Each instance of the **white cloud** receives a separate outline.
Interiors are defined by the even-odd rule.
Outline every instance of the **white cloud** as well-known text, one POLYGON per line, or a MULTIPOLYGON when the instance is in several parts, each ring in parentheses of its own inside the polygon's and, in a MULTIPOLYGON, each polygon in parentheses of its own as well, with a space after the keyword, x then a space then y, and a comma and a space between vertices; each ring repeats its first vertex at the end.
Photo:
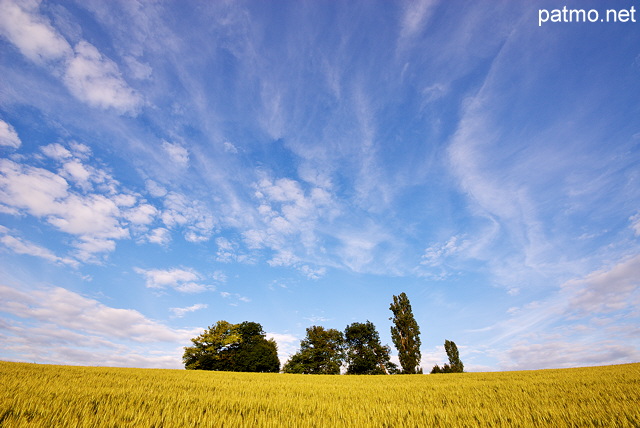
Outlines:
POLYGON ((43 153, 47 156, 53 159, 60 161, 72 157, 72 153, 60 143, 54 143, 47 145, 40 148, 43 153))
POLYGON ((24 56, 35 62, 53 61, 63 59, 71 55, 73 51, 68 43, 50 24, 45 18, 37 14, 37 2, 14 2, 5 0, 0 3, 0 32, 16 46, 24 56))
POLYGON ((21 141, 17 133, 12 125, 0 119, 0 146, 6 146, 18 149, 21 145, 21 141))
POLYGON ((380 264, 377 266, 372 266, 378 254, 376 250, 380 244, 391 241, 386 231, 382 230, 379 226, 370 224, 366 225, 362 224, 360 230, 352 230, 340 231, 337 235, 340 241, 340 247, 336 250, 342 263, 355 272, 362 272, 366 270, 378 271, 388 269, 391 267, 380 264))
POLYGON ((165 228, 157 228, 150 231, 146 237, 148 242, 160 245, 167 245, 171 240, 171 234, 169 230, 165 228))
POLYGON ((215 281, 219 283, 225 283, 227 280, 227 276, 224 272, 220 271, 215 271, 211 276, 211 278, 215 281))
POLYGON ((224 142, 224 148, 226 152, 236 154, 238 153, 238 151, 237 147, 233 144, 227 141, 228 142, 224 142))
POLYGON ((326 274, 326 268, 322 267, 320 268, 314 269, 307 265, 304 265, 299 268, 300 272, 305 275, 308 279, 315 280, 319 279, 322 277, 326 274))
POLYGON ((215 228, 215 220, 213 216, 203 203, 197 200, 189 199, 183 195, 175 192, 171 192, 166 195, 164 202, 165 209, 161 215, 162 220, 168 228, 184 227, 186 229, 184 235, 186 240, 190 242, 202 242, 208 240, 211 236, 215 228))
MULTIPOLYGON (((226 299, 234 299, 238 301, 244 302, 246 303, 251 301, 251 299, 245 296, 243 296, 237 293, 223 292, 219 292, 220 296, 226 299)), ((229 305, 233 306, 237 306, 237 303, 232 303, 229 305)))
POLYGON ((59 287, 54 287, 27 291, 22 291, 0 284, 0 310, 22 318, 57 324, 62 328, 102 335, 112 338, 118 338, 141 342, 170 341, 185 340, 185 332, 173 330, 163 325, 145 318, 142 314, 134 310, 111 308, 97 301, 59 287))
POLYGON ((267 261, 270 266, 292 266, 298 263, 299 259, 290 251, 279 251, 271 260, 267 261))
POLYGON ((319 323, 330 321, 330 319, 322 316, 311 316, 309 317, 305 317, 303 318, 315 325, 316 325, 319 323))
POLYGON ((636 361, 640 350, 633 344, 637 334, 638 307, 640 303, 640 257, 636 255, 619 261, 611 266, 596 270, 586 275, 566 281, 559 290, 544 300, 533 301, 520 307, 512 307, 508 309, 509 318, 494 325, 474 331, 479 334, 489 331, 493 332, 490 338, 484 342, 492 349, 504 348, 500 353, 500 364, 503 369, 532 369, 589 365, 636 361), (620 339, 612 342, 612 336, 620 339), (576 351, 567 353, 571 348, 576 351))
POLYGON ((433 267, 440 266, 445 262, 446 258, 464 251, 468 246, 468 242, 460 239, 460 236, 453 236, 445 244, 435 244, 427 248, 422 258, 421 264, 433 267))
POLYGON ((311 187, 305 190, 300 182, 287 178, 273 179, 264 177, 254 184, 255 190, 254 195, 257 201, 256 215, 257 219, 255 226, 243 232, 242 236, 245 244, 251 249, 270 249, 275 253, 269 261, 271 266, 292 266, 304 261, 304 257, 317 251, 319 240, 318 230, 321 226, 331 221, 337 216, 338 210, 332 196, 326 190, 316 187, 311 187))
POLYGON ((15 355, 17 360, 42 363, 137 367, 180 368, 182 349, 198 331, 174 329, 147 318, 138 311, 109 307, 95 300, 59 287, 19 290, 0 283, 0 312, 10 316, 0 324, 5 359, 15 355))
POLYGON ((275 333, 267 332, 266 335, 267 339, 272 339, 276 341, 278 349, 278 355, 281 365, 281 366, 285 364, 289 357, 297 352, 300 339, 293 335, 284 333, 275 333))
POLYGON ((71 181, 76 183, 84 190, 88 190, 91 186, 89 180, 91 176, 91 173, 79 160, 75 159, 74 160, 64 163, 63 168, 63 176, 71 181))
POLYGON ((96 257, 99 253, 106 253, 115 250, 115 241, 144 233, 158 214, 158 209, 143 201, 138 201, 138 195, 118 189, 121 185, 106 172, 80 159, 80 157, 87 158, 90 152, 81 144, 69 144, 71 150, 58 143, 42 147, 42 153, 56 161, 60 168, 55 172, 26 164, 29 158, 25 158, 25 163, 20 163, 5 159, 0 159, 0 211, 14 215, 29 214, 42 220, 60 231, 76 237, 72 244, 76 249, 75 257, 83 261, 99 261, 96 257))
POLYGON ((595 342, 583 343, 573 341, 559 340, 551 337, 550 340, 537 343, 520 342, 510 348, 500 367, 505 370, 516 370, 562 368, 619 364, 640 361, 640 351, 632 345, 624 345, 611 340, 603 340, 595 342))
POLYGON ((112 252, 116 249, 116 244, 113 240, 92 236, 80 236, 80 238, 73 243, 77 250, 76 257, 85 262, 93 262, 97 261, 96 255, 102 253, 107 253, 112 252))
POLYGON ((173 313, 175 317, 181 318, 182 317, 186 314, 192 312, 202 309, 205 309, 209 306, 206 304, 199 303, 188 307, 180 308, 170 308, 170 311, 173 313))
POLYGON ((165 196, 168 192, 166 188, 163 187, 154 181, 152 180, 147 180, 146 183, 145 182, 147 190, 151 196, 156 197, 161 197, 165 196))
POLYGON ((631 217, 630 216, 631 228, 633 229, 636 236, 640 236, 640 212, 635 215, 631 217))
POLYGON ((121 214, 120 209, 114 200, 103 195, 97 194, 82 196, 75 194, 70 194, 63 202, 52 206, 48 213, 47 221, 62 231, 74 235, 87 235, 95 237, 110 239, 121 239, 129 237, 129 232, 120 222, 119 218, 121 214))
POLYGON ((119 113, 135 113, 141 104, 141 98, 133 89, 129 87, 122 77, 115 63, 101 54, 94 46, 84 40, 75 45, 75 56, 68 61, 68 65, 64 75, 64 82, 75 97, 91 106, 106 109, 112 108, 119 113))
POLYGON ((145 80, 150 78, 152 74, 153 70, 148 64, 141 63, 135 58, 131 56, 126 56, 124 59, 126 64, 130 71, 133 78, 140 80, 145 80))
POLYGON ((163 289, 169 287, 173 288, 178 291, 188 293, 194 293, 201 292, 215 288, 210 285, 205 285, 200 282, 203 278, 200 274, 193 270, 189 269, 184 269, 174 268, 165 270, 161 269, 148 269, 134 268, 135 272, 145 277, 145 283, 146 287, 151 288, 163 289))
POLYGON ((235 262, 246 262, 251 261, 247 255, 240 253, 239 246, 236 242, 233 242, 228 239, 224 237, 218 237, 215 241, 217 247, 216 256, 216 260, 220 262, 226 263, 235 262))
POLYGON ((420 1, 406 3, 406 6, 402 17, 400 38, 402 42, 415 36, 428 22, 434 10, 437 5, 437 1, 433 0, 418 0, 420 1))
POLYGON ((608 269, 604 269, 593 272, 581 279, 575 279, 565 282, 562 286, 563 292, 569 296, 569 311, 582 316, 620 311, 640 304, 640 254, 621 262, 608 269))
POLYGON ((41 258, 50 262, 68 265, 76 268, 79 264, 78 261, 70 258, 56 256, 51 250, 31 242, 15 236, 10 235, 8 230, 5 228, 0 226, 0 243, 1 243, 16 254, 23 254, 41 258))
POLYGON ((147 225, 152 223, 157 215, 158 211, 155 207, 149 204, 143 204, 140 204, 124 213, 124 217, 134 224, 139 225, 147 225))
POLYGON ((24 56, 37 63, 47 65, 54 76, 61 76, 65 85, 77 99, 91 106, 106 109, 113 109, 120 114, 128 113, 135 114, 142 104, 142 98, 124 80, 116 64, 101 54, 96 47, 84 40, 79 41, 73 49, 67 41, 38 11, 39 2, 23 2, 19 4, 7 0, 0 2, 0 32, 16 46, 24 56))
POLYGON ((35 216, 42 217, 50 214, 52 210, 56 209, 59 200, 68 197, 68 183, 61 177, 45 169, 22 165, 7 159, 0 159, 0 203, 6 207, 5 212, 17 211, 23 209, 35 216))
POLYGON ((177 143, 170 143, 166 141, 163 141, 162 146, 163 150, 168 154, 173 163, 177 164, 180 168, 186 168, 189 163, 189 153, 187 149, 183 146, 177 143))

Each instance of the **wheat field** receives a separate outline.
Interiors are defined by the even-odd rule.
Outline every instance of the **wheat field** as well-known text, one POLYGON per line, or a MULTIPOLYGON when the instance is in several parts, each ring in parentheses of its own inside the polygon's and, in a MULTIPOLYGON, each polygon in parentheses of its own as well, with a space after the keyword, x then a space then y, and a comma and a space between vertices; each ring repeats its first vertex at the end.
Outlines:
POLYGON ((0 362, 0 427, 350 427, 499 426, 563 426, 640 427, 640 364, 554 370, 402 376, 325 376, 241 373, 40 365, 23 363, 0 362))

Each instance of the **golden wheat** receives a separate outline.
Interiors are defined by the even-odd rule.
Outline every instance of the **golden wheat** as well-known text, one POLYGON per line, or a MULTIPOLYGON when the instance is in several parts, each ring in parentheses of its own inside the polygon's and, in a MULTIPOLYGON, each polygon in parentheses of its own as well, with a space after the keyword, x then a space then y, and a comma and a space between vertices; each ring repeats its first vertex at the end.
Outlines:
POLYGON ((640 427, 640 364, 571 369, 516 372, 474 373, 421 376, 326 376, 267 374, 61 366, 0 362, 0 426, 5 427, 255 427, 341 427, 508 426, 569 426, 640 427))

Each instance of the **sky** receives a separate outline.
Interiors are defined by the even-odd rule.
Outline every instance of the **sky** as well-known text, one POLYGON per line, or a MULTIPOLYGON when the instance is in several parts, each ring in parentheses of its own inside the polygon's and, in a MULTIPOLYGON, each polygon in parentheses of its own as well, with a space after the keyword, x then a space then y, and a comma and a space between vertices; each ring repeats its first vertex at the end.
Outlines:
POLYGON ((444 340, 455 341, 467 371, 525 370, 640 362, 640 21, 638 1, 327 1, 0 1, 0 359, 53 364, 182 368, 183 346, 218 320, 259 322, 277 342, 281 362, 297 350, 308 326, 342 329, 354 322, 372 321, 398 361, 390 336, 392 296, 406 292, 421 330, 423 369, 446 362, 444 340), (604 16, 608 7, 630 12, 628 22, 540 22, 544 13, 567 5, 604 16))

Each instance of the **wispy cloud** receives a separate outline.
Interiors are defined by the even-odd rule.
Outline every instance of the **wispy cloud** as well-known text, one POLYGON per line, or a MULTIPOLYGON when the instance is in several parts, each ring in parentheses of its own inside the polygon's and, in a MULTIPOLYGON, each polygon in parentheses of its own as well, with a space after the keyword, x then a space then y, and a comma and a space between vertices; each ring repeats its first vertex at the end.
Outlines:
POLYGON ((128 85, 122 76, 116 63, 102 55, 95 46, 84 40, 80 41, 72 48, 68 41, 52 26, 48 19, 38 12, 38 2, 24 2, 16 3, 7 0, 2 2, 1 9, 0 31, 29 59, 50 68, 54 75, 62 75, 62 81, 76 98, 93 107, 112 109, 121 114, 128 113, 135 114, 142 103, 140 95, 128 85))
POLYGON ((282 178, 274 180, 268 177, 263 177, 255 186, 255 191, 254 195, 258 203, 257 212, 259 216, 259 229, 251 229, 244 232, 243 237, 245 242, 250 248, 259 249, 265 248, 273 250, 275 254, 270 263, 275 266, 293 266, 302 260, 297 254, 315 251, 320 238, 317 233, 319 219, 323 217, 325 221, 336 215, 337 207, 330 194, 323 189, 315 187, 304 190, 300 183, 292 179, 282 178))
POLYGON ((171 143, 163 140, 162 146, 163 150, 168 154, 172 162, 183 168, 187 167, 189 163, 189 153, 187 149, 183 145, 176 143, 171 143))
POLYGON ((25 56, 31 60, 41 63, 47 61, 58 60, 72 55, 72 49, 68 42, 57 32, 45 18, 38 14, 38 2, 24 2, 18 3, 10 1, 3 1, 0 5, 0 30, 21 52, 25 56))
POLYGON ((141 98, 122 78, 117 65, 112 61, 105 57, 92 45, 85 41, 81 41, 74 48, 75 55, 68 62, 63 81, 75 97, 91 106, 106 109, 112 108, 119 113, 135 113, 141 103, 141 98))
POLYGON ((0 311, 12 317, 11 321, 0 323, 5 351, 17 356, 21 360, 65 364, 72 360, 78 364, 177 368, 179 364, 178 349, 196 332, 189 330, 173 329, 147 318, 136 310, 112 308, 85 296, 57 287, 22 290, 0 284, 0 311), (146 350, 151 343, 161 347, 163 343, 171 345, 165 351, 151 355, 146 350))
POLYGON ((15 148, 19 148, 21 144, 21 140, 12 125, 0 119, 0 146, 5 146, 15 148))
POLYGON ((487 346, 506 350, 500 360, 504 369, 521 369, 563 367, 592 364, 602 364, 635 360, 640 354, 633 346, 621 345, 610 337, 635 336, 635 323, 640 315, 636 309, 640 303, 640 255, 621 260, 610 266, 592 272, 585 276, 568 280, 547 299, 533 301, 523 306, 509 309, 510 317, 489 328, 493 336, 487 346), (571 347, 575 347, 577 353, 563 353, 571 347), (607 320, 603 326, 602 320, 607 320), (545 358, 539 359, 544 354, 545 358))
POLYGON ((442 265, 448 257, 465 250, 469 246, 469 242, 462 239, 458 236, 453 236, 445 244, 435 244, 427 248, 422 258, 421 264, 433 267, 442 265))
POLYGON ((400 36, 400 43, 406 43, 420 31, 425 27, 432 15, 434 9, 437 5, 437 0, 421 0, 414 2, 407 2, 402 16, 400 36))
POLYGON ((170 308, 170 310, 174 315, 176 317, 180 318, 187 314, 188 313, 197 311, 198 310, 205 309, 209 306, 207 304, 197 303, 199 304, 195 304, 188 307, 180 308, 170 308))
POLYGON ((134 310, 111 308, 97 301, 59 287, 33 290, 29 293, 0 284, 0 293, 3 297, 0 307, 2 311, 24 319, 33 319, 48 323, 54 323, 63 328, 77 331, 140 342, 167 341, 171 342, 184 339, 185 331, 176 331, 156 322, 149 320, 140 313, 134 310))
POLYGON ((640 303, 640 255, 618 262, 612 267, 595 271, 582 278, 569 280, 562 285, 562 293, 568 296, 568 311, 575 316, 592 316, 604 313, 611 313, 637 307, 640 303))
POLYGON ((68 265, 74 267, 78 267, 80 263, 76 260, 71 258, 57 256, 50 250, 42 246, 29 241, 17 236, 12 235, 8 229, 3 226, 0 226, 0 242, 7 248, 17 254, 23 254, 41 258, 50 262, 68 265))
MULTIPOLYGON (((53 171, 37 166, 33 166, 25 161, 17 162, 7 159, 0 160, 0 208, 3 212, 15 215, 28 214, 45 220, 49 225, 62 232, 77 237, 73 244, 77 251, 75 256, 82 261, 97 261, 97 255, 113 251, 117 240, 130 239, 132 231, 145 232, 146 226, 152 222, 157 211, 154 207, 142 201, 136 193, 121 189, 121 185, 105 170, 87 163, 89 150, 86 146, 75 144, 67 148, 59 144, 43 146, 43 154, 56 161, 57 170, 53 171)), ((29 161, 37 163, 37 157, 29 161)))
POLYGON ((173 268, 169 269, 144 269, 135 267, 133 271, 145 277, 145 284, 147 288, 163 289, 169 287, 181 292, 188 293, 197 293, 216 288, 212 285, 207 285, 202 283, 204 277, 192 269, 173 268))
POLYGON ((175 228, 180 227, 184 228, 184 235, 187 240, 191 242, 200 242, 209 240, 216 226, 216 220, 208 208, 201 202, 197 200, 191 200, 181 193, 173 192, 169 192, 164 198, 164 209, 161 215, 163 223, 169 228, 175 228))
POLYGON ((633 215, 629 220, 631 221, 631 227, 633 230, 636 236, 640 236, 640 213, 633 215))

